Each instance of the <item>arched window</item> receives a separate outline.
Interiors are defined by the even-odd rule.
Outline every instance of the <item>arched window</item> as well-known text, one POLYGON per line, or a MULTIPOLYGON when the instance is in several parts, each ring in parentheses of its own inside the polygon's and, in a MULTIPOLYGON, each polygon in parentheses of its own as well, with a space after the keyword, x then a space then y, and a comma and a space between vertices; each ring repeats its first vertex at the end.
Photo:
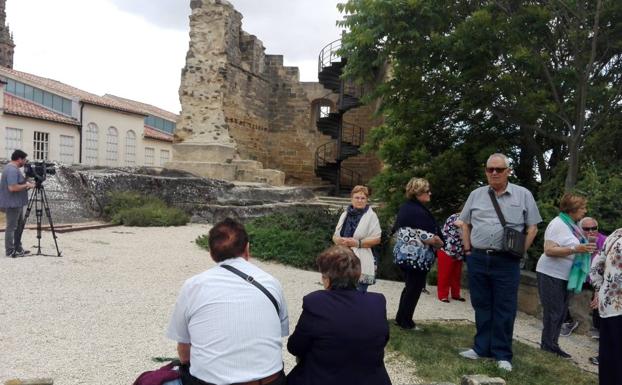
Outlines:
POLYGON ((136 161, 136 135, 133 130, 129 130, 126 134, 125 147, 125 163, 128 165, 135 165, 136 161))
POLYGON ((98 126, 94 123, 88 123, 85 134, 85 164, 98 165, 98 137, 99 133, 98 126))
POLYGON ((118 130, 114 127, 109 127, 108 129, 106 151, 106 160, 109 165, 116 165, 118 158, 118 130))

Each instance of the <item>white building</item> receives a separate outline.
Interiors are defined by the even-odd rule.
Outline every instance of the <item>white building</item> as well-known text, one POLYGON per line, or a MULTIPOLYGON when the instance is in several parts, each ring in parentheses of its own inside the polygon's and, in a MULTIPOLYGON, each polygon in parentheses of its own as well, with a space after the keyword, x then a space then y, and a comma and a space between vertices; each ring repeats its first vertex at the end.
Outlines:
POLYGON ((81 164, 103 166, 146 166, 161 167, 171 159, 172 144, 177 115, 150 105, 110 95, 98 96, 54 80, 0 66, 0 81, 3 86, 0 92, 0 128, 4 137, 3 143, 4 151, 0 151, 0 158, 9 159, 12 152, 18 148, 24 150, 31 160, 44 160, 67 164, 81 164))

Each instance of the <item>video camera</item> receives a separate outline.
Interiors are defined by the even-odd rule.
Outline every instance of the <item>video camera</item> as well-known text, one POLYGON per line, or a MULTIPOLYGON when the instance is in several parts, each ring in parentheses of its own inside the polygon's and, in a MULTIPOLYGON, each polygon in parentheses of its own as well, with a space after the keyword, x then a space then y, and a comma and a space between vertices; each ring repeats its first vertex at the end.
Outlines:
POLYGON ((55 175, 56 173, 55 164, 42 161, 38 162, 26 163, 24 166, 25 177, 34 178, 36 182, 41 183, 46 180, 46 175, 55 175))

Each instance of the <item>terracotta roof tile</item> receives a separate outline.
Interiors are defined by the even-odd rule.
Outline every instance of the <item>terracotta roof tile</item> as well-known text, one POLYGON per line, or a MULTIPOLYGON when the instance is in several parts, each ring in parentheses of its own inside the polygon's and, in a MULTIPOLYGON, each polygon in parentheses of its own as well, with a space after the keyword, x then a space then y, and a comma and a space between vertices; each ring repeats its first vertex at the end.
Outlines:
POLYGON ((108 98, 99 96, 52 79, 42 77, 8 68, 0 66, 0 75, 27 83, 33 86, 39 87, 52 92, 56 92, 67 97, 74 97, 85 103, 130 113, 146 116, 144 112, 128 104, 108 98))
POLYGON ((144 137, 159 140, 170 142, 173 142, 173 135, 163 132, 149 126, 145 125, 144 128, 144 137))
POLYGON ((75 119, 50 110, 35 103, 12 95, 5 92, 4 97, 4 113, 9 114, 32 118, 39 119, 78 126, 79 122, 75 119))
POLYGON ((105 94, 103 98, 108 98, 116 101, 130 105, 135 108, 142 111, 147 114, 162 118, 172 122, 177 122, 179 115, 160 108, 152 105, 129 99, 124 98, 117 96, 109 94, 105 94))

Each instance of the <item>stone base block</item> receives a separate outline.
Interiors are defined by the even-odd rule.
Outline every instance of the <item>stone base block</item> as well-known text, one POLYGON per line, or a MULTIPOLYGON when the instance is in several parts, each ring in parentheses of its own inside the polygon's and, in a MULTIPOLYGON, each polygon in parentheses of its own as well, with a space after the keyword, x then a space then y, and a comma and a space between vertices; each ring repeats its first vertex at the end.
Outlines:
POLYGON ((252 170, 242 169, 237 169, 236 174, 236 181, 247 182, 251 182, 264 183, 269 184, 273 186, 280 186, 284 185, 285 177, 285 173, 281 171, 277 170, 267 169, 256 169, 252 170))
POLYGON ((280 186, 284 185, 285 181, 285 173, 279 170, 271 169, 260 169, 262 170, 257 170, 257 174, 259 178, 263 179, 267 183, 273 186, 280 186))
POLYGON ((252 160, 232 160, 231 163, 232 164, 236 165, 238 170, 251 171, 262 169, 263 167, 262 163, 258 161, 252 160))
POLYGON ((166 163, 165 167, 171 169, 180 170, 188 172, 198 176, 229 181, 235 180, 237 167, 235 165, 228 163, 206 162, 178 161, 174 161, 166 163))
POLYGON ((197 162, 204 162, 227 163, 233 160, 236 151, 235 147, 222 144, 210 143, 195 143, 181 142, 172 145, 173 155, 172 160, 186 162, 192 161, 197 162))

